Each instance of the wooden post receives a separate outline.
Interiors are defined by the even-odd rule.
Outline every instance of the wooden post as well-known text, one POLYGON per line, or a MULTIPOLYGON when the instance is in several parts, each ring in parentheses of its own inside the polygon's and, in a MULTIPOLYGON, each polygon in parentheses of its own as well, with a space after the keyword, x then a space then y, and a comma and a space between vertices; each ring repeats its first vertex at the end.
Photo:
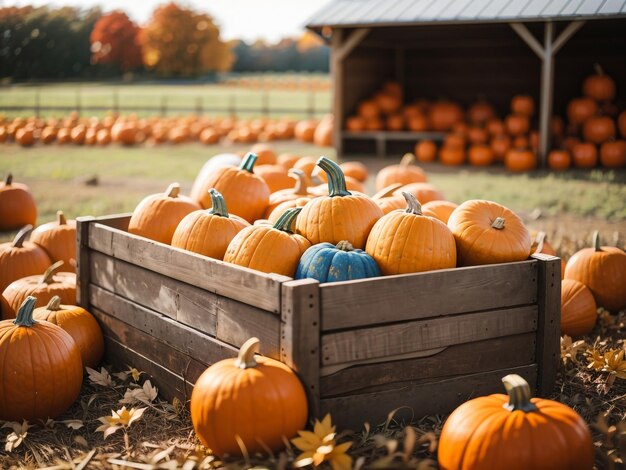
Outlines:
POLYGON ((339 56, 339 52, 343 37, 343 30, 339 29, 334 29, 331 40, 331 61, 330 66, 331 78, 333 82, 333 103, 332 107, 334 119, 333 132, 333 145, 335 146, 338 158, 343 154, 343 145, 342 130, 344 118, 343 113, 343 59, 339 56))
POLYGON ((547 167, 547 159, 551 141, 550 122, 552 114, 553 98, 554 72, 554 55, 553 50, 554 24, 550 21, 544 22, 544 39, 541 81, 539 135, 539 154, 543 167, 547 167))
POLYGON ((91 223, 96 220, 94 217, 86 216, 76 218, 76 241, 77 245, 76 250, 76 282, 77 284, 76 289, 77 305, 89 310, 89 284, 90 270, 89 247, 89 231, 91 223))
POLYGON ((38 88, 36 88, 35 93, 35 113, 36 117, 40 118, 40 89, 38 88))
POLYGON ((304 280, 289 281, 282 284, 281 289, 282 304, 281 309, 281 319, 280 354, 281 360, 298 373, 306 387, 309 400, 309 417, 317 417, 319 412, 320 384, 320 293, 319 282, 313 279, 302 279, 304 280))

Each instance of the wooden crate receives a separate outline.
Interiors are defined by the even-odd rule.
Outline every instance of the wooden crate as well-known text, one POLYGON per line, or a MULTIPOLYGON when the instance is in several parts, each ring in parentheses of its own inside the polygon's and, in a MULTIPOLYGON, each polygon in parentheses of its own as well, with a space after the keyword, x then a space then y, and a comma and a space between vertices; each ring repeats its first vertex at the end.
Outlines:
POLYGON ((184 251, 127 233, 129 215, 78 219, 78 302, 97 316, 105 335, 107 361, 118 366, 132 365, 150 375, 164 397, 188 400, 194 380, 213 362, 235 356, 239 346, 252 335, 261 339, 261 353, 282 361, 297 371, 309 391, 312 414, 320 416, 329 411, 341 428, 383 422, 390 410, 401 407, 408 416, 445 413, 471 397, 502 391, 500 378, 514 372, 526 378, 539 396, 551 393, 559 359, 560 259, 540 254, 524 262, 454 269, 321 285, 316 280, 294 280, 284 276, 264 274, 184 251))

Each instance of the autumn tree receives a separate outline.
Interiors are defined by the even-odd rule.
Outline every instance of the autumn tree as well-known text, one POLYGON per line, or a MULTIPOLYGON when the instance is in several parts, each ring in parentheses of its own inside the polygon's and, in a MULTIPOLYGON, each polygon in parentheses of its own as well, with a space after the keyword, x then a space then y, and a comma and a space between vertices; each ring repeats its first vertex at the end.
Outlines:
POLYGON ((142 64, 142 59, 141 50, 139 42, 139 34, 140 28, 133 22, 128 17, 125 13, 119 11, 115 11, 101 17, 95 24, 90 37, 92 57, 91 58, 93 64, 111 64, 119 66, 123 72, 139 68, 142 64))
POLYGON ((142 31, 141 36, 144 64, 161 75, 176 75, 191 76, 214 71, 228 71, 232 65, 233 57, 229 45, 221 40, 219 34, 219 29, 209 15, 195 12, 189 9, 183 8, 174 3, 170 3, 156 9, 149 23, 142 31))

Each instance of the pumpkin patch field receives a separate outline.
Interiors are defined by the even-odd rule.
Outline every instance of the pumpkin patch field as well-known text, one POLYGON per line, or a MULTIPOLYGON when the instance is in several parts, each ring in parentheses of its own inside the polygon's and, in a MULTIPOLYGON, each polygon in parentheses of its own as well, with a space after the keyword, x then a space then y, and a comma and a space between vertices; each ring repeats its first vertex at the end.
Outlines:
POLYGON ((437 162, 423 162, 411 154, 386 158, 338 158, 333 148, 290 140, 273 142, 96 147, 4 144, 0 149, 0 447, 0 468, 264 468, 561 469, 624 469, 626 445, 626 173, 620 169, 536 170, 518 175, 497 167, 450 167, 437 162))

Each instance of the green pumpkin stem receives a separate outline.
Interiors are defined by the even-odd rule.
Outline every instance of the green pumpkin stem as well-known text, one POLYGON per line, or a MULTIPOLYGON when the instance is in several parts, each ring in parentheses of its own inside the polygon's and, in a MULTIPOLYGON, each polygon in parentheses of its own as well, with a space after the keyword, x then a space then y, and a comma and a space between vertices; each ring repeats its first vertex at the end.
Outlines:
POLYGON ((491 227, 497 229, 497 230, 501 230, 505 228, 505 219, 501 217, 497 217, 493 222, 491 225, 491 227))
POLYGON ((16 326, 20 326, 31 327, 37 323, 33 318, 33 312, 37 301, 36 297, 28 296, 24 301, 19 308, 16 318, 13 322, 16 326))
POLYGON ((175 182, 175 183, 170 184, 166 190, 165 193, 167 197, 176 198, 179 196, 180 192, 180 187, 179 183, 175 182))
POLYGON ((423 215, 422 211, 422 207, 417 199, 414 194, 410 193, 411 192, 402 191, 402 194, 405 199, 407 203, 407 207, 405 213, 417 215, 423 215))
POLYGON ((531 393, 529 385, 522 377, 516 374, 510 374, 502 378, 502 381, 509 397, 509 402, 503 406, 510 411, 515 411, 520 410, 526 412, 534 412, 538 411, 537 407, 531 402, 531 393))
POLYGON ((5 185, 8 186, 12 185, 13 177, 12 173, 8 173, 5 180, 5 185))
POLYGON ((600 235, 598 230, 594 230, 592 237, 592 241, 594 249, 595 252, 599 252, 603 251, 601 247, 600 235))
POLYGON ((272 228, 279 230, 289 233, 293 233, 293 230, 291 228, 295 220, 302 209, 302 207, 297 207, 295 208, 291 208, 285 211, 274 224, 272 228))
POLYGON ((337 242, 336 248, 340 250, 348 252, 353 251, 354 251, 354 247, 353 246, 350 242, 346 240, 343 240, 338 243, 337 242))
POLYGON ((41 282, 46 284, 50 284, 54 282, 53 276, 61 267, 64 263, 65 262, 61 260, 56 262, 49 267, 47 269, 44 274, 41 282))
POLYGON ((294 187, 293 194, 305 196, 308 195, 308 184, 306 180, 306 175, 302 170, 298 169, 290 169, 288 173, 289 176, 296 179, 296 183, 294 187))
POLYGON ((57 211, 57 221, 58 225, 67 225, 67 220, 62 210, 58 210, 60 211, 57 211))
POLYGON ((254 357, 255 353, 257 353, 260 345, 260 341, 257 337, 252 337, 245 342, 241 347, 238 354, 235 364, 238 368, 244 369, 253 368, 258 365, 254 357))
POLYGON ((327 175, 329 192, 329 197, 341 196, 340 197, 352 195, 348 190, 347 191, 345 177, 339 165, 327 158, 322 156, 318 159, 317 164, 327 175))
POLYGON ((30 225, 26 225, 17 233, 13 241, 12 246, 15 248, 22 248, 24 242, 28 235, 32 232, 34 226, 30 225))
POLYGON ((211 198, 212 206, 208 213, 215 215, 228 218, 229 216, 224 198, 216 189, 212 188, 208 191, 211 198))
POLYGON ((56 311, 60 310, 61 303, 61 299, 58 295, 54 295, 48 303, 46 307, 47 311, 56 311))
POLYGON ((253 169, 258 157, 255 153, 248 152, 243 159, 241 164, 239 168, 242 170, 249 171, 247 172, 253 173, 253 169))

